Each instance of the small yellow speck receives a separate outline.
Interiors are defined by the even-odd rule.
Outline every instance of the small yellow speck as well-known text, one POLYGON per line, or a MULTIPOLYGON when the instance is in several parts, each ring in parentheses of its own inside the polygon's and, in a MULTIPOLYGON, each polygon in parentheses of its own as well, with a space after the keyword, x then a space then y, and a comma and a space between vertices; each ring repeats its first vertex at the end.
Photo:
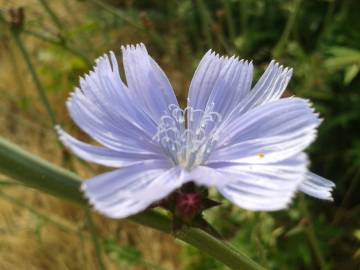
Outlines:
POLYGON ((257 155, 261 158, 264 158, 265 154, 264 153, 260 153, 257 155))

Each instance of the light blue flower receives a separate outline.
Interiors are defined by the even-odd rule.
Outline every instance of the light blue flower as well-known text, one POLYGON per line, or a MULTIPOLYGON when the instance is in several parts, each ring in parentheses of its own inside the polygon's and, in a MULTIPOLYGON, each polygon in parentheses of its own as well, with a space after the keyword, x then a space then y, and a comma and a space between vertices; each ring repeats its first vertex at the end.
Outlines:
POLYGON ((148 54, 144 44, 134 46, 122 47, 124 69, 127 85, 121 79, 116 58, 112 52, 97 59, 94 70, 80 80, 80 87, 73 92, 67 103, 71 117, 80 128, 102 146, 97 146, 86 144, 74 138, 58 127, 60 138, 69 149, 84 160, 119 169, 92 178, 82 185, 83 192, 97 211, 111 218, 124 218, 144 210, 154 202, 167 196, 185 183, 192 181, 199 185, 216 188, 222 195, 240 207, 255 211, 272 211, 286 208, 298 190, 318 198, 330 200, 333 183, 308 171, 308 159, 303 150, 315 140, 317 128, 321 121, 307 100, 294 97, 280 99, 292 75, 292 69, 285 68, 272 61, 256 84, 252 88, 253 63, 233 57, 221 57, 211 51, 205 54, 195 73, 190 86, 187 107, 181 110, 171 86, 163 71, 148 54))

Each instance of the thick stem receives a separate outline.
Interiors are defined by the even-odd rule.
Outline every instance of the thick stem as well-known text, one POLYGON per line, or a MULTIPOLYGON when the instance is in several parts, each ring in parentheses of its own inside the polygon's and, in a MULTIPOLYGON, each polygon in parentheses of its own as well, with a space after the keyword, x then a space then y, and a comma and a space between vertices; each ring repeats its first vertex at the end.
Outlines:
MULTIPOLYGON (((86 202, 79 188, 82 180, 76 175, 70 172, 31 155, 10 142, 0 138, 0 172, 13 178, 31 187, 68 200, 78 203, 86 206, 86 202)), ((178 238, 191 245, 212 256, 224 264, 233 269, 252 269, 259 270, 264 268, 259 265, 244 254, 237 251, 218 239, 199 229, 190 227, 183 230, 179 233, 178 238)), ((169 218, 161 214, 154 211, 147 211, 129 218, 129 220, 166 233, 170 233, 171 229, 171 222, 169 218)))

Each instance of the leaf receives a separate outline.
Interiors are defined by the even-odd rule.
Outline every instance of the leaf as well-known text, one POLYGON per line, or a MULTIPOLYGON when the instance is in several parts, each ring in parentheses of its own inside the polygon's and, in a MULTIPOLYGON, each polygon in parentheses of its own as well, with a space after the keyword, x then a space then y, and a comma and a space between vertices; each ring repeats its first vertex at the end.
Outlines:
POLYGON ((339 69, 343 69, 350 66, 355 64, 358 65, 360 64, 360 51, 351 48, 343 47, 333 47, 328 51, 332 56, 329 57, 325 62, 325 66, 329 69, 334 71, 339 69))
POLYGON ((356 230, 355 229, 354 235, 357 240, 360 241, 360 229, 356 230))
POLYGON ((347 68, 346 69, 345 71, 344 84, 347 85, 355 78, 358 73, 360 69, 360 65, 356 64, 353 64, 353 65, 347 68))

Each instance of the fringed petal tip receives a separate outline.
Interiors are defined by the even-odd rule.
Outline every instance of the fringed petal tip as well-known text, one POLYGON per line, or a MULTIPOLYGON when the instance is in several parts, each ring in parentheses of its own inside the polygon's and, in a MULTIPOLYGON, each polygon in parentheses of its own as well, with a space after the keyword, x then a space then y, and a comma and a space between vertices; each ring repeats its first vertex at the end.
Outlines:
POLYGON ((131 204, 132 202, 128 199, 130 198, 125 198, 125 200, 128 200, 129 207, 127 207, 127 210, 123 209, 124 210, 114 210, 114 207, 118 206, 116 204, 112 204, 106 205, 107 203, 93 198, 93 196, 89 189, 91 189, 86 185, 85 181, 80 187, 80 191, 82 192, 84 197, 92 209, 96 212, 111 219, 123 219, 137 214, 147 209, 153 202, 158 201, 156 200, 149 201, 145 203, 144 203, 139 207, 133 208, 131 204))
POLYGON ((234 61, 239 64, 251 66, 253 65, 253 60, 241 59, 238 56, 234 55, 230 56, 224 55, 222 55, 218 53, 212 49, 209 49, 205 54, 203 58, 204 59, 208 58, 208 57, 212 58, 212 57, 224 62, 229 61, 234 61))
POLYGON ((83 183, 80 188, 81 192, 82 192, 84 197, 88 203, 91 209, 95 212, 108 218, 115 219, 119 219, 124 218, 126 217, 111 215, 109 213, 105 212, 98 208, 96 203, 94 202, 86 191, 85 185, 83 183))
POLYGON ((274 67, 278 69, 279 69, 279 72, 280 70, 282 74, 288 73, 286 74, 291 75, 292 75, 293 71, 293 68, 284 66, 285 65, 282 65, 277 61, 273 59, 272 59, 268 65, 268 67, 274 67))
POLYGON ((94 200, 89 192, 85 181, 84 183, 82 183, 80 187, 80 191, 82 192, 84 197, 88 202, 91 207, 92 208, 96 211, 100 213, 103 213, 97 206, 96 200, 94 200))
POLYGON ((54 128, 57 134, 59 139, 63 144, 65 147, 70 149, 69 143, 68 142, 69 138, 71 138, 69 134, 68 134, 62 129, 60 125, 56 125, 54 128))
POLYGON ((57 124, 57 125, 54 126, 54 128, 60 138, 63 138, 64 137, 66 133, 62 128, 61 126, 57 124))
POLYGON ((58 124, 57 123, 54 127, 55 130, 58 134, 59 136, 59 130, 61 130, 61 126, 58 124))
POLYGON ((91 195, 88 191, 87 187, 86 182, 85 182, 81 184, 80 189, 81 192, 93 211, 112 219, 120 219, 128 217, 130 215, 122 215, 121 212, 117 212, 116 215, 113 211, 112 213, 105 210, 98 206, 98 203, 93 199, 91 195))
POLYGON ((80 186, 80 190, 82 193, 84 197, 87 201, 91 207, 92 208, 98 212, 102 212, 96 207, 96 204, 95 199, 94 201, 88 191, 87 187, 87 183, 85 182, 83 182, 80 186))
POLYGON ((145 45, 142 43, 138 43, 134 44, 122 45, 121 48, 122 52, 124 53, 128 51, 132 51, 139 50, 147 51, 145 45))
POLYGON ((335 185, 333 182, 313 173, 309 172, 305 181, 300 184, 299 190, 305 193, 306 194, 319 199, 331 201, 335 201, 334 200, 332 196, 332 192, 335 187, 335 185))
POLYGON ((148 208, 151 204, 163 198, 183 184, 182 179, 180 177, 180 169, 176 167, 171 168, 169 163, 165 161, 155 161, 141 164, 137 164, 110 172, 105 173, 88 180, 82 184, 80 188, 85 197, 93 209, 105 216, 116 219, 125 218, 141 212, 148 208))
POLYGON ((288 194, 283 197, 286 197, 281 199, 277 198, 274 198, 271 200, 268 198, 261 199, 255 195, 252 199, 251 197, 243 198, 244 196, 233 196, 223 189, 221 189, 220 192, 223 196, 236 205, 241 208, 245 209, 249 211, 258 211, 256 212, 263 211, 272 212, 281 210, 288 209, 293 201, 293 199, 295 192, 288 194))
POLYGON ((66 132, 62 129, 60 125, 55 125, 54 128, 57 134, 59 139, 62 143, 66 145, 64 142, 65 140, 66 132))

